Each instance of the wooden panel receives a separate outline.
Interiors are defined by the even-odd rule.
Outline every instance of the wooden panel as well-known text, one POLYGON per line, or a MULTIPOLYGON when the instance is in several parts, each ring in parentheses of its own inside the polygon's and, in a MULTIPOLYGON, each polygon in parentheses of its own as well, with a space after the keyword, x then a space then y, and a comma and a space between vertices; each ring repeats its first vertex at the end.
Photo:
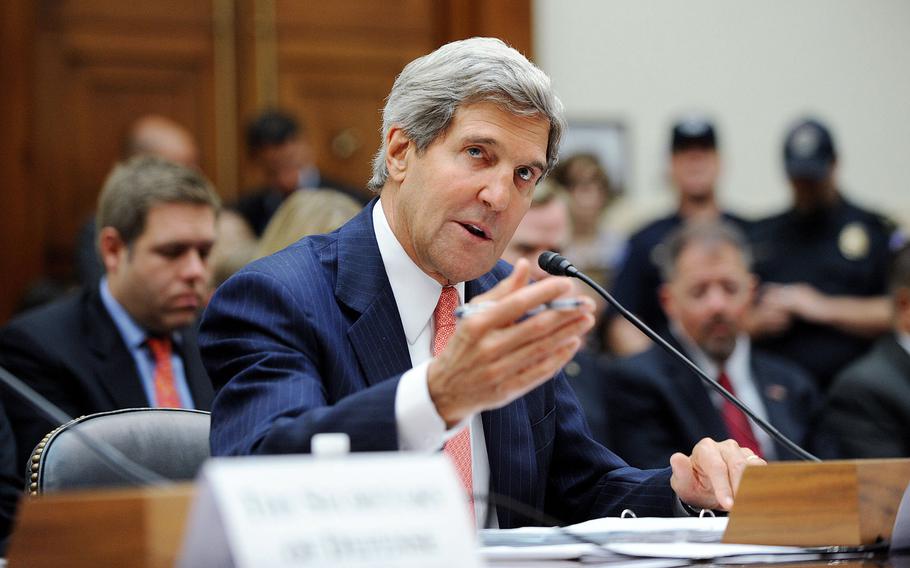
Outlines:
POLYGON ((31 84, 32 53, 30 48, 32 40, 33 26, 31 2, 27 0, 8 0, 0 3, 0 85, 0 122, 3 126, 3 134, 0 138, 0 169, 3 173, 4 186, 0 193, 0 287, 0 325, 8 318, 29 279, 40 272, 43 246, 37 214, 41 209, 37 193, 31 189, 30 177, 32 172, 29 150, 32 89, 31 84))
POLYGON ((101 566, 116 566, 120 568, 161 568, 174 566, 179 553, 190 505, 195 492, 191 484, 177 484, 165 487, 64 492, 23 499, 10 543, 9 562, 11 566, 90 568, 101 566))
POLYGON ((210 4, 184 2, 177 0, 135 4, 104 0, 41 2, 38 13, 36 87, 40 94, 36 103, 36 183, 46 196, 45 225, 54 229, 45 241, 55 257, 65 258, 71 250, 75 233, 95 207, 98 190, 113 162, 118 159, 127 124, 142 114, 153 112, 166 115, 187 126, 199 141, 204 171, 213 175, 215 158, 212 17, 210 4))
POLYGON ((532 13, 529 0, 445 0, 438 3, 439 43, 476 36, 498 37, 530 58, 533 58, 532 13))
POLYGON ((910 480, 910 459, 879 459, 831 461, 816 463, 782 462, 747 468, 742 478, 723 541, 729 543, 802 546, 849 546, 870 545, 890 538, 898 507, 910 480))

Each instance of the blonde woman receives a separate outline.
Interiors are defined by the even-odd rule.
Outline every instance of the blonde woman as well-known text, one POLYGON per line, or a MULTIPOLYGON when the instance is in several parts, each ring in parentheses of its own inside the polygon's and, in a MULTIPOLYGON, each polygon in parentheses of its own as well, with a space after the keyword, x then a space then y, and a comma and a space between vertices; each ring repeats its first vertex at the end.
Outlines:
POLYGON ((284 248, 305 236, 331 232, 360 212, 362 206, 352 198, 338 191, 327 189, 299 190, 293 193, 281 206, 266 226, 257 248, 255 258, 267 256, 284 248))

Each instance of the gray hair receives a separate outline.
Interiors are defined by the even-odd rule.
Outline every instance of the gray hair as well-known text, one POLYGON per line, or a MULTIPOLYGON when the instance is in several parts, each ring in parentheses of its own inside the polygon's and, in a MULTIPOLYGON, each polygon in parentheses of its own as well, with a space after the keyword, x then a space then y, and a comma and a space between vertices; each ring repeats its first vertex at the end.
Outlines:
POLYGON ((396 78, 383 111, 382 144, 373 161, 373 173, 367 187, 378 192, 389 178, 385 160, 388 133, 395 124, 415 143, 418 152, 423 152, 439 137, 445 134, 459 106, 482 102, 492 102, 519 116, 541 115, 550 121, 547 154, 547 173, 555 166, 561 137, 565 126, 562 104, 552 90, 549 77, 517 51, 496 38, 473 38, 450 43, 409 63, 396 78))
POLYGON ((737 227, 726 221, 693 222, 685 223, 673 232, 652 251, 652 257, 659 267, 663 281, 668 283, 674 277, 678 260, 683 251, 692 244, 699 244, 711 247, 725 244, 735 247, 740 253, 747 270, 751 270, 753 259, 751 249, 742 231, 737 227))
POLYGON ((148 213, 152 206, 161 203, 184 203, 208 205, 217 213, 220 207, 220 199, 209 181, 198 171, 157 157, 139 156, 116 165, 106 180, 100 194, 96 222, 98 231, 108 226, 116 229, 124 242, 130 246, 144 231, 148 213))

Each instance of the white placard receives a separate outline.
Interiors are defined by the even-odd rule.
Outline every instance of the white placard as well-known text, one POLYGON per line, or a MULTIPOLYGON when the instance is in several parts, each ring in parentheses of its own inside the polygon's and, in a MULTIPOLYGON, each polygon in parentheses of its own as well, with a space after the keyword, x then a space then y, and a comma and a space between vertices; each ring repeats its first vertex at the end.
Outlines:
POLYGON ((309 456, 286 456, 213 459, 204 466, 197 484, 198 492, 191 511, 179 565, 188 568, 222 566, 279 568, 295 566, 318 567, 480 567, 475 532, 463 491, 450 462, 442 454, 422 455, 399 453, 360 453, 337 458, 316 458, 309 456))
POLYGON ((892 550, 910 550, 910 484, 904 491, 896 516, 895 523, 893 527, 890 546, 892 550))

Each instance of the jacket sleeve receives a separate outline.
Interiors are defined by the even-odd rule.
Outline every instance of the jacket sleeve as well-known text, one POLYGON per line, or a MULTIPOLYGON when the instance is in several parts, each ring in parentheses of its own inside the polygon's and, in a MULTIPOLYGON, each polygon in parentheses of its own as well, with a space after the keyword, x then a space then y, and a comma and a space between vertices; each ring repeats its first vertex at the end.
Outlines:
POLYGON ((222 285, 206 309, 201 325, 199 340, 202 359, 217 391, 212 410, 211 446, 213 455, 309 453, 311 436, 323 432, 348 433, 353 451, 388 451, 397 449, 397 428, 395 424, 394 404, 399 375, 370 386, 366 383, 348 343, 344 318, 327 280, 318 278, 290 282, 269 272, 246 269, 222 285))

